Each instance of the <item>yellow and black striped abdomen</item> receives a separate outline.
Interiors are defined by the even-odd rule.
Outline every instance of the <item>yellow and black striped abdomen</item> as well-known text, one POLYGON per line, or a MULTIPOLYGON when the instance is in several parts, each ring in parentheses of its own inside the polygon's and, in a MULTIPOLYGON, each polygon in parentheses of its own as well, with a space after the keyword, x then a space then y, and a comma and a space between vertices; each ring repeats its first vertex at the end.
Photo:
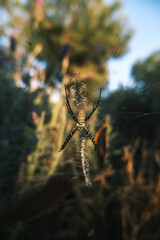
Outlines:
POLYGON ((84 110, 80 110, 77 115, 77 120, 79 124, 81 124, 85 123, 85 114, 84 110))

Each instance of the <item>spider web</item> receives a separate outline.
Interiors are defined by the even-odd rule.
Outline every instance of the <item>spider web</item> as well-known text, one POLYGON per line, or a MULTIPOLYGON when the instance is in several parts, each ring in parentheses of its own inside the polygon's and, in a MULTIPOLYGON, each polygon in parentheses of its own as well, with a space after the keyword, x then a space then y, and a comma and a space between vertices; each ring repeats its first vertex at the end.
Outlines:
MULTIPOLYGON (((82 131, 80 134, 80 144, 77 144, 76 151, 76 161, 78 168, 81 167, 85 181, 86 186, 92 186, 91 180, 90 178, 89 167, 88 156, 86 150, 86 137, 82 131)), ((72 96, 72 100, 78 108, 86 108, 88 104, 87 93, 87 87, 85 81, 83 81, 79 80, 79 75, 76 71, 74 75, 71 79, 72 85, 71 90, 72 96)), ((77 171, 74 171, 75 177, 76 178, 78 177, 79 173, 79 171, 77 174, 77 171)))
MULTIPOLYGON (((138 110, 139 106, 137 106, 137 111, 132 111, 131 109, 127 109, 127 101, 129 100, 125 99, 126 102, 126 104, 123 104, 122 109, 122 111, 108 112, 106 113, 113 116, 114 117, 118 118, 122 118, 126 115, 124 114, 129 114, 128 120, 134 118, 142 118, 146 119, 146 117, 160 117, 160 111, 150 112, 143 112, 140 110, 138 110)), ((134 92, 137 96, 141 95, 143 98, 143 93, 144 95, 147 90, 154 90, 155 88, 160 86, 160 82, 159 79, 154 81, 151 79, 152 80, 148 80, 146 85, 143 87, 137 87, 137 89, 135 88, 135 84, 134 82, 132 87, 131 85, 128 89, 129 91, 131 90, 135 91, 134 92)), ((144 77, 149 73, 147 71, 137 76, 140 78, 144 77)), ((159 65, 155 67, 155 70, 158 70, 159 66, 159 65)), ((127 88, 122 88, 122 89, 127 91, 127 88)), ((118 88, 116 91, 119 90, 118 88)), ((125 100, 124 99, 120 99, 123 100, 125 100)))

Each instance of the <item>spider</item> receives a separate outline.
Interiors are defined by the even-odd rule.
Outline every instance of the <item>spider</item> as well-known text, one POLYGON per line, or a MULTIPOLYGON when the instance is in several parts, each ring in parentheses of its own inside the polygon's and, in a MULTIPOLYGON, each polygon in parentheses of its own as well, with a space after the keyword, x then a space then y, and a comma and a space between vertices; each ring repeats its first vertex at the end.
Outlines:
POLYGON ((95 106, 93 106, 93 108, 89 115, 86 117, 85 118, 85 114, 84 110, 81 109, 78 113, 77 115, 77 119, 71 108, 67 95, 67 88, 65 84, 66 103, 66 105, 69 113, 73 120, 77 123, 76 126, 70 133, 63 144, 59 150, 59 152, 63 150, 66 146, 78 128, 79 131, 84 130, 87 135, 91 140, 95 147, 96 150, 96 143, 94 138, 86 127, 85 124, 90 118, 97 108, 100 102, 101 94, 101 88, 100 91, 99 98, 95 106))

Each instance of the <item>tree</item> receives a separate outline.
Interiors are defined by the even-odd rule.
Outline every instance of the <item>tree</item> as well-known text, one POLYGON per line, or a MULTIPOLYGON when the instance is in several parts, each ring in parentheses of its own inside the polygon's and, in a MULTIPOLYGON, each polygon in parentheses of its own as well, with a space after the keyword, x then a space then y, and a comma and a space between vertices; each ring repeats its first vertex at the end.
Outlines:
MULTIPOLYGON (((103 86, 107 81, 107 67, 106 63, 109 58, 123 55, 127 50, 128 42, 131 37, 131 33, 124 19, 118 17, 118 12, 120 8, 120 3, 116 2, 110 6, 99 0, 53 1, 35 0, 37 1, 28 1, 23 4, 18 1, 13 2, 13 6, 12 16, 10 16, 11 24, 14 22, 21 33, 23 37, 18 37, 20 42, 22 42, 24 35, 32 43, 33 47, 37 42, 43 44, 43 50, 37 57, 47 63, 47 71, 46 82, 54 84, 53 77, 54 75, 61 81, 61 75, 60 71, 61 67, 61 61, 65 55, 70 55, 70 66, 68 71, 72 76, 75 71, 79 73, 81 78, 89 79, 90 86, 103 86), (18 17, 15 9, 19 9, 21 12, 18 17)), ((7 8, 11 14, 11 6, 7 5, 7 8)))
MULTIPOLYGON (((137 91, 141 97, 141 99, 144 103, 144 104, 148 105, 149 111, 154 113, 159 111, 159 105, 160 97, 159 93, 160 89, 160 74, 159 70, 160 66, 160 51, 157 51, 150 56, 146 59, 142 61, 137 61, 133 67, 132 72, 132 74, 134 78, 137 85, 137 91)), ((156 121, 156 126, 157 124, 157 119, 156 121)))
MULTIPOLYGON (((158 160, 160 143, 159 145, 159 135, 160 131, 159 122, 159 107, 160 97, 159 93, 160 89, 160 75, 159 71, 160 63, 160 51, 154 53, 145 60, 136 62, 133 67, 132 72, 136 84, 134 89, 120 89, 113 93, 104 101, 103 106, 103 114, 109 115, 111 119, 113 124, 111 133, 108 137, 108 139, 112 140, 112 134, 120 137, 113 139, 110 150, 108 148, 108 156, 115 152, 113 151, 123 150, 123 148, 129 145, 133 147, 137 141, 138 145, 134 158, 134 165, 135 175, 139 173, 137 172, 141 169, 144 156, 146 154, 145 164, 146 164, 145 174, 145 179, 146 183, 150 178, 150 181, 157 181, 159 165, 158 160)), ((110 157, 110 161, 113 162, 114 167, 118 166, 118 168, 123 167, 122 157, 118 156, 116 161, 113 157, 110 157)))

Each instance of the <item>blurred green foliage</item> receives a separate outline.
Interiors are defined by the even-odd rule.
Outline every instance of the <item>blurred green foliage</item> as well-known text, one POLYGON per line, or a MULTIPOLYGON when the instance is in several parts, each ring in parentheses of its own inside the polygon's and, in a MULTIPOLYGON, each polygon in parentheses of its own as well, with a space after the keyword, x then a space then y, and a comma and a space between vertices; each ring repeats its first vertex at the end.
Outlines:
POLYGON ((110 116, 110 120, 113 130, 112 129, 109 143, 110 147, 106 157, 111 162, 115 169, 120 169, 124 167, 124 162, 121 161, 123 153, 124 155, 123 147, 129 145, 133 146, 136 141, 139 141, 139 145, 134 160, 134 168, 137 175, 143 166, 144 170, 143 176, 147 184, 151 182, 155 184, 158 180, 159 176, 159 163, 158 159, 160 146, 159 137, 160 132, 159 119, 160 114, 159 110, 160 94, 159 96, 160 86, 159 75, 160 53, 159 51, 154 53, 144 61, 139 61, 133 66, 132 73, 136 83, 135 88, 131 89, 120 89, 110 95, 103 103, 103 114, 106 114, 110 116), (141 162, 144 156, 146 153, 144 165, 141 162), (116 156, 115 148, 117 152, 119 150, 119 156, 116 156))
POLYGON ((103 1, 96 0, 56 1, 37 1, 27 1, 23 4, 18 1, 12 1, 12 5, 8 3, 6 7, 10 15, 9 25, 16 29, 16 32, 21 32, 21 37, 18 35, 18 42, 24 45, 25 43, 24 38, 28 39, 32 43, 33 47, 37 42, 43 44, 43 50, 37 57, 47 63, 46 81, 51 84, 55 84, 54 75, 61 81, 61 77, 56 68, 60 68, 62 59, 68 50, 67 48, 70 48, 69 57, 70 55, 70 65, 68 71, 72 76, 75 71, 77 72, 84 77, 84 76, 88 75, 89 86, 94 89, 96 87, 102 86, 108 81, 106 62, 111 57, 118 57, 124 54, 128 48, 128 41, 130 40, 132 31, 129 28, 124 18, 118 16, 118 12, 120 9, 120 2, 116 2, 111 5, 106 5, 103 1))
MULTIPOLYGON (((96 153, 91 141, 87 141, 86 151, 88 155, 89 165, 93 188, 87 188, 76 155, 76 146, 79 142, 79 136, 77 132, 63 153, 58 151, 68 133, 75 123, 68 118, 65 103, 64 84, 68 84, 69 99, 75 112, 79 110, 72 95, 73 84, 77 91, 84 81, 87 86, 87 113, 91 109, 89 102, 96 98, 99 91, 100 86, 104 86, 107 81, 107 68, 106 63, 109 58, 123 55, 126 51, 131 32, 126 25, 126 21, 117 17, 121 5, 117 2, 112 5, 105 5, 103 1, 94 0, 86 1, 82 0, 70 1, 19 1, 0 1, 1 5, 8 13, 8 23, 1 23, 2 28, 1 35, 7 38, 9 45, 0 46, 0 131, 2 136, 0 142, 0 225, 1 223, 0 238, 10 240, 27 239, 52 239, 59 240, 66 239, 143 239, 147 236, 153 235, 155 239, 159 240, 160 180, 159 168, 160 164, 159 127, 159 76, 160 54, 157 52, 144 61, 138 62, 134 65, 132 73, 135 80, 135 89, 119 89, 102 101, 99 113, 95 114, 88 124, 91 132, 97 131, 96 135, 98 143, 96 153), (75 70, 79 74, 74 77, 75 70), (13 34, 9 36, 11 29, 13 34)), ((80 97, 78 93, 78 102, 80 97)))

